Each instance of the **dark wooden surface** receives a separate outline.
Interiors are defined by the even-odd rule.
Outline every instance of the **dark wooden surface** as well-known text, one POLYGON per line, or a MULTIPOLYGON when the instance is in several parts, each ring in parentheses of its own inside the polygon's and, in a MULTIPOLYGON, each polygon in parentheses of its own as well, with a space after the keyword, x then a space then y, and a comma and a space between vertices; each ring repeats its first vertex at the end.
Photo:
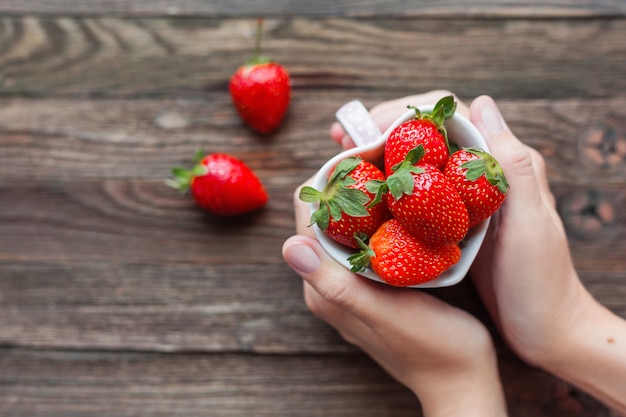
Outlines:
MULTIPOLYGON (((4 0, 0 2, 0 415, 4 416, 413 416, 420 415, 418 399, 306 310, 301 295, 301 281, 281 260, 280 245, 294 231, 292 190, 340 149, 327 139, 334 112, 344 102, 359 97, 368 107, 387 99, 437 88, 448 88, 467 100, 481 94, 494 95, 514 132, 545 155, 551 184, 568 223, 574 260, 586 285, 604 305, 626 318, 626 163, 620 150, 626 138, 626 5, 623 0, 530 2, 388 1, 357 2, 187 1, 4 0), (265 210, 237 221, 220 221, 197 210, 192 202, 162 185, 170 166, 186 164, 195 150, 226 151, 245 160, 264 181, 272 198, 265 210), (231 105, 226 86, 231 73, 252 51, 255 17, 266 15, 264 51, 288 67, 293 79, 293 100, 284 126, 272 137, 261 138, 244 128, 231 105), (597 195, 615 213, 599 231, 584 230, 568 208, 579 210, 572 200, 597 195), (593 137, 605 141, 607 163, 598 162, 593 137)), ((511 416, 610 416, 609 411, 580 391, 516 359, 495 335, 511 416)), ((469 283, 432 292, 469 310, 491 325, 469 283)), ((593 210, 582 211, 583 218, 594 220, 593 210)))

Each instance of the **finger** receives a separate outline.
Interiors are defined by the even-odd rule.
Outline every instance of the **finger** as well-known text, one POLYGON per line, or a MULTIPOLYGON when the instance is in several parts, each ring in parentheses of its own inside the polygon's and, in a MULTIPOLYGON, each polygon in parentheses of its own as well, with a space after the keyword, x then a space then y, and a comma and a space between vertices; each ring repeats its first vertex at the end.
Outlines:
MULTIPOLYGON (((409 105, 418 106, 435 105, 441 98, 454 94, 446 90, 435 90, 422 94, 412 95, 384 102, 374 107, 370 110, 370 115, 375 121, 381 132, 385 132, 396 120, 406 112, 409 105)), ((330 132, 331 139, 335 142, 339 144, 345 149, 353 148, 355 145, 349 135, 348 136, 340 123, 336 122, 331 125, 330 132)), ((455 100, 457 104, 456 112, 468 118, 469 116, 469 107, 455 96, 455 100)))
POLYGON ((283 256, 285 260, 324 300, 346 310, 361 320, 367 322, 376 309, 377 301, 373 290, 365 279, 357 276, 331 258, 325 251, 317 240, 307 236, 296 235, 289 238, 283 245, 283 256))
POLYGON ((554 196, 550 188, 548 178, 546 171, 546 167, 544 158, 539 152, 534 149, 530 148, 532 163, 535 175, 537 179, 538 185, 540 189, 540 193, 546 205, 552 207, 556 207, 556 201, 554 196))
POLYGON ((308 282, 304 281, 303 286, 304 297, 306 304, 310 311, 336 329, 346 341, 357 346, 361 346, 363 340, 371 339, 372 329, 362 321, 357 318, 346 309, 323 298, 308 282))
POLYGON ((446 90, 436 90, 421 94, 408 96, 385 102, 373 107, 370 111, 371 117, 375 119, 380 129, 384 132, 395 120, 406 112, 409 105, 420 107, 430 105, 434 105, 442 98, 448 96, 453 95, 457 104, 456 112, 466 117, 469 117, 469 108, 451 92, 446 90))
POLYGON ((543 201, 540 186, 536 176, 533 164, 533 157, 531 149, 518 140, 508 127, 492 98, 484 95, 474 100, 470 107, 470 119, 484 137, 491 152, 501 165, 510 186, 508 193, 506 204, 520 209, 524 207, 535 206, 543 201))
POLYGON ((347 134, 342 126, 339 122, 336 122, 331 125, 330 132, 331 139, 338 144, 342 146, 343 149, 350 149, 356 146, 354 142, 351 137, 347 134))

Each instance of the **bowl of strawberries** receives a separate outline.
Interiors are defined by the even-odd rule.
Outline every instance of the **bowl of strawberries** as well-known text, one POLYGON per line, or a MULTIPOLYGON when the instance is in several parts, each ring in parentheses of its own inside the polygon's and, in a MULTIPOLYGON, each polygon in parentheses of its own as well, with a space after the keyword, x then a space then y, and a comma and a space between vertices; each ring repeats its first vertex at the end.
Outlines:
POLYGON ((300 200, 310 203, 312 225, 322 246, 338 262, 353 272, 370 279, 397 287, 426 288, 446 287, 459 283, 465 277, 483 242, 492 214, 499 209, 506 195, 508 184, 500 166, 490 153, 486 142, 474 125, 456 111, 454 96, 446 96, 432 106, 410 107, 382 134, 370 132, 363 136, 358 128, 373 124, 366 111, 359 112, 358 126, 337 116, 358 146, 340 153, 325 163, 317 173, 312 184, 301 189, 300 200))

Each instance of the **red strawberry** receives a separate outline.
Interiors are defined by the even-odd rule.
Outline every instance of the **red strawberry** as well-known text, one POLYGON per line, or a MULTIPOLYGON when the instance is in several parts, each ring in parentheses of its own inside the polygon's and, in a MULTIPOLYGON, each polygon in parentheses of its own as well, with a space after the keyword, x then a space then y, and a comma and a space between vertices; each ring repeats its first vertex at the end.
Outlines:
POLYGON ((397 219, 412 233, 420 240, 427 244, 435 245, 457 243, 464 238, 468 230, 468 212, 460 196, 452 184, 433 164, 422 164, 416 165, 424 153, 423 145, 419 145, 409 152, 404 162, 397 166, 394 173, 387 178, 386 182, 372 182, 368 184, 368 189, 377 195, 373 204, 384 198, 391 213, 397 219))
POLYGON ((290 76, 284 67, 268 58, 259 55, 262 23, 262 19, 258 19, 257 30, 257 43, 255 55, 235 71, 230 80, 229 89, 233 102, 240 116, 249 127, 258 132, 264 134, 270 133, 279 127, 287 111, 290 100, 290 76))
POLYGON ((508 183, 500 165, 492 155, 480 149, 472 148, 460 149, 452 154, 445 166, 444 174, 452 183, 458 191, 466 206, 469 214, 469 227, 473 227, 489 217, 499 209, 505 198, 508 187, 508 183))
POLYGON ((371 237, 368 245, 361 240, 362 251, 347 258, 353 266, 352 272, 360 272, 369 264, 374 272, 385 282, 391 285, 401 287, 419 284, 435 279, 450 267, 459 261, 461 254, 461 250, 457 244, 434 246, 426 245, 411 233, 396 219, 391 219, 383 224, 371 237))
POLYGON ((317 224, 320 229, 332 239, 348 247, 358 248, 360 244, 354 239, 355 234, 361 233, 370 236, 385 221, 391 217, 385 205, 380 204, 370 208, 365 207, 375 196, 366 189, 365 184, 371 180, 384 180, 384 173, 374 165, 357 157, 351 157, 343 160, 337 165, 331 174, 327 184, 322 192, 308 186, 302 187, 299 197, 302 201, 313 203, 319 202, 320 206, 311 216, 311 224, 317 224))
POLYGON ((190 170, 179 168, 172 168, 173 179, 167 179, 166 184, 185 193, 189 188, 195 200, 200 207, 215 214, 223 216, 234 216, 254 211, 264 206, 268 200, 268 194, 260 181, 253 171, 241 161, 227 154, 212 154, 204 156, 203 152, 197 152, 196 157, 196 165, 190 170))
POLYGON ((401 124, 390 133, 385 145, 385 173, 390 176, 393 172, 393 167, 402 162, 410 150, 421 144, 424 146, 425 155, 418 163, 435 165, 438 169, 443 169, 446 161, 450 155, 447 133, 443 123, 455 113, 456 105, 453 96, 447 96, 438 101, 431 114, 421 113, 415 106, 407 106, 416 111, 416 118, 401 124))

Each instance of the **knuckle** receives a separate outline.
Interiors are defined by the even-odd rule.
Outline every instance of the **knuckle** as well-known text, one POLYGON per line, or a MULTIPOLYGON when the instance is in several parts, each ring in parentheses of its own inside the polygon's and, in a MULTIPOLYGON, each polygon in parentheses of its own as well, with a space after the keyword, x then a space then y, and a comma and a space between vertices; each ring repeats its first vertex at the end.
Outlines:
POLYGON ((317 288, 317 290, 323 299, 333 304, 349 309, 353 309, 355 304, 355 296, 351 286, 342 280, 327 280, 324 285, 317 288))

